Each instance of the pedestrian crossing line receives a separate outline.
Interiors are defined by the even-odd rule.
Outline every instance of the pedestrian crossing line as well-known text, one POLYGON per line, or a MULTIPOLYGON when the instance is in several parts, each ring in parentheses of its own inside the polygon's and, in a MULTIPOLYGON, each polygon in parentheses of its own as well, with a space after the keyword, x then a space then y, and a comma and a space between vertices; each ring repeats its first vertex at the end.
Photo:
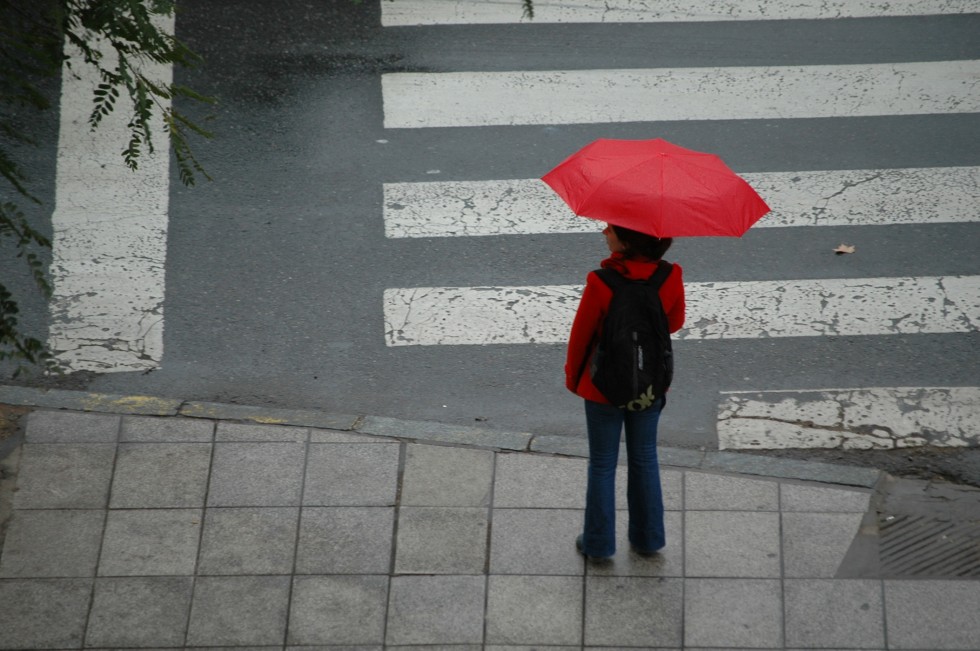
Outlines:
POLYGON ((980 447, 980 387, 875 387, 871 388, 829 389, 800 391, 725 392, 719 408, 718 425, 719 449, 753 450, 798 448, 853 449, 895 449, 927 445, 938 447, 980 447))
MULTIPOLYGON (((752 227, 847 226, 980 222, 980 167, 926 168, 812 171, 741 174, 774 209, 752 227)), ((384 216, 386 237, 393 238, 449 237, 599 232, 604 225, 594 220, 576 217, 554 192, 538 179, 463 181, 384 184, 384 216)))
MULTIPOLYGON (((907 277, 686 283, 687 326, 674 337, 681 340, 695 340, 977 332, 980 328, 980 276, 939 276, 931 277, 907 277)), ((582 289, 579 284, 499 287, 428 287, 387 289, 383 296, 387 346, 565 343, 582 289)))
POLYGON ((704 120, 816 118, 967 113, 980 112, 980 60, 840 65, 633 69, 597 70, 415 73, 390 73, 382 75, 384 128, 413 128, 704 120))
POLYGON ((508 23, 545 23, 690 22, 756 20, 791 20, 955 14, 980 12, 980 3, 975 0, 907 0, 900 2, 881 2, 877 0, 800 0, 789 3, 782 0, 762 0, 758 2, 746 2, 738 0, 659 0, 655 2, 638 2, 634 0, 534 0, 534 19, 524 16, 523 0, 400 0, 395 2, 381 0, 382 26, 389 26, 508 23))
MULTIPOLYGON (((170 155, 166 142, 140 154, 138 170, 129 170, 120 153, 130 137, 129 116, 122 104, 93 131, 88 122, 94 88, 101 81, 94 67, 84 63, 80 53, 66 43, 67 59, 62 76, 59 137, 56 167, 55 208, 52 215, 52 260, 50 271, 53 286, 48 343, 60 363, 70 371, 124 372, 156 369, 163 355, 163 309, 169 201, 170 155)), ((170 84, 173 66, 147 62, 142 63, 145 75, 170 84)), ((150 127, 159 139, 166 132, 158 108, 150 127)), ((112 70, 115 50, 107 46, 103 48, 103 65, 112 70)), ((173 34, 173 18, 160 17, 160 27, 173 34)))

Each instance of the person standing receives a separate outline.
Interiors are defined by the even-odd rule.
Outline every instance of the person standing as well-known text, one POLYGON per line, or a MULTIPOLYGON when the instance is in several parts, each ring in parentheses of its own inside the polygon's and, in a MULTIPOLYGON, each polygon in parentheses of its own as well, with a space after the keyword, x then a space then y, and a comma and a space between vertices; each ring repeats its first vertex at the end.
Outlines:
MULTIPOLYGON (((615 555, 615 479, 621 435, 625 426, 628 472, 627 498, 629 519, 628 538, 633 550, 642 555, 653 554, 665 546, 664 516, 657 447, 657 428, 666 397, 659 397, 652 406, 642 411, 631 411, 612 405, 593 384, 587 369, 612 296, 612 291, 594 272, 590 272, 570 333, 565 366, 566 387, 584 400, 589 446, 588 478, 583 533, 575 539, 578 551, 590 559, 607 559, 615 555)), ((672 242, 671 238, 660 238, 610 224, 603 231, 611 255, 600 264, 604 268, 612 268, 629 280, 645 280, 654 273, 672 242)), ((682 328, 685 317, 685 302, 681 266, 674 264, 659 293, 671 334, 682 328)))

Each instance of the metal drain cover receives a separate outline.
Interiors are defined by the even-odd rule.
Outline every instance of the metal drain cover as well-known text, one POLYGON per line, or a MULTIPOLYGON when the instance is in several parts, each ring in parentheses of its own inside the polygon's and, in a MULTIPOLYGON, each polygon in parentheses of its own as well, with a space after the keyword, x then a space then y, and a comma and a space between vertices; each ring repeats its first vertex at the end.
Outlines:
POLYGON ((835 575, 836 578, 891 578, 980 579, 980 488, 937 481, 901 479, 886 475, 879 483, 859 529, 835 575))
POLYGON ((980 578, 980 521, 974 520, 955 521, 927 516, 906 514, 898 515, 880 514, 878 520, 880 570, 883 576, 902 577, 980 578))

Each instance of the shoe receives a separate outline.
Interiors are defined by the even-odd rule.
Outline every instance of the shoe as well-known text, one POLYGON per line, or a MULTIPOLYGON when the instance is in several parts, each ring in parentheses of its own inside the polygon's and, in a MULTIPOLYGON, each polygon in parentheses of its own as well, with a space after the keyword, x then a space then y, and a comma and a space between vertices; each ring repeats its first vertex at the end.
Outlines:
POLYGON ((646 558, 655 557, 660 555, 661 548, 654 550, 650 551, 642 550, 636 547, 631 545, 631 550, 637 555, 646 558))
POLYGON ((586 560, 599 563, 605 563, 610 561, 612 557, 601 557, 591 556, 585 553, 583 547, 583 535, 581 534, 577 536, 575 541, 576 549, 586 560))

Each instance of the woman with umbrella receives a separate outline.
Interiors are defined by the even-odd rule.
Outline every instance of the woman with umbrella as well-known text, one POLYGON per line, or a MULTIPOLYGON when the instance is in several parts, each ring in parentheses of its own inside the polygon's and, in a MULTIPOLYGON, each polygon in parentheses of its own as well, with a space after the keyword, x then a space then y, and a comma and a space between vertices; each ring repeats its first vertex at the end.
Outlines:
MULTIPOLYGON (((658 397, 653 405, 641 411, 633 411, 613 405, 595 386, 587 369, 599 332, 614 292, 594 271, 587 275, 586 286, 572 326, 565 367, 566 387, 584 400, 590 452, 584 530, 575 542, 579 551, 591 558, 609 558, 615 553, 615 497, 614 483, 618 459, 620 436, 625 424, 628 469, 629 541, 636 552, 644 555, 656 552, 665 545, 664 514, 657 448, 657 426, 666 397, 658 397)), ((672 241, 610 224, 603 232, 611 255, 600 264, 604 268, 614 270, 629 280, 645 280, 653 275, 672 241)), ((681 267, 675 263, 659 291, 670 332, 676 332, 684 324, 685 306, 681 267)))
MULTIPOLYGON (((578 215, 608 222, 604 233, 611 256, 601 263, 603 269, 612 269, 630 281, 646 281, 661 267, 669 272, 657 291, 670 334, 682 328, 685 317, 685 301, 681 267, 661 260, 676 236, 717 235, 740 236, 770 209, 748 184, 728 168, 717 156, 686 149, 662 140, 620 140, 600 139, 579 150, 542 178, 578 215)), ((588 558, 605 559, 615 555, 615 478, 621 434, 625 428, 628 463, 628 538, 633 550, 642 555, 653 554, 666 545, 663 505, 657 449, 657 429, 666 396, 661 395, 638 411, 615 405, 596 386, 588 370, 614 293, 596 271, 590 273, 572 326, 565 365, 566 387, 584 400, 590 452, 584 530, 576 540, 577 549, 588 558)))

